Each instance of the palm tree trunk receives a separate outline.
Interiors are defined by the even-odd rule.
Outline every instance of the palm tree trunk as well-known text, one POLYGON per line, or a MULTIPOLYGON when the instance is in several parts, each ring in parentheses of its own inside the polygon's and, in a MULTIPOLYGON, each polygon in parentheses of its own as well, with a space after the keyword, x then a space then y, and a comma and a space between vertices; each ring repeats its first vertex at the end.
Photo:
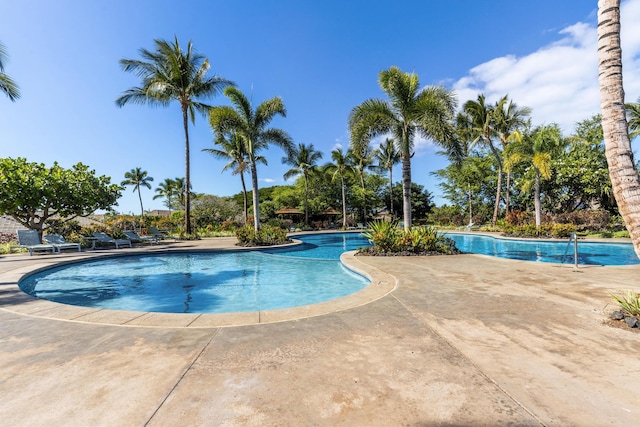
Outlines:
POLYGON ((468 185, 469 190, 468 191, 469 209, 469 225, 471 225, 473 221, 472 206, 472 195, 471 184, 468 185))
POLYGON ((243 206, 244 224, 246 225, 248 218, 248 199, 244 177, 244 173, 240 171, 240 175, 243 192, 243 206))
POLYGON ((598 0, 598 41, 599 77, 601 100, 602 125, 604 133, 605 149, 613 191, 620 213, 624 220, 633 243, 636 254, 640 257, 640 177, 634 165, 625 112, 622 67, 622 57, 620 39, 620 0, 598 0))
POLYGON ((389 170, 389 182, 390 202, 390 214, 393 219, 393 197, 392 193, 393 187, 392 175, 393 167, 390 167, 389 170))
POLYGON ((259 207, 258 186, 257 169, 255 161, 251 159, 250 166, 252 178, 253 195, 254 228, 256 232, 259 230, 259 207))
POLYGON ((494 206, 494 211, 492 219, 492 226, 495 227, 499 211, 499 207, 501 195, 502 171, 502 165, 499 153, 488 138, 490 148, 496 160, 497 166, 497 185, 496 196, 494 206))
POLYGON ((505 198, 505 214, 509 214, 510 204, 510 171, 507 171, 506 175, 507 179, 506 181, 505 198))
POLYGON ((536 228, 539 228, 541 224, 541 211, 540 188, 540 172, 536 167, 535 172, 534 195, 534 200, 535 220, 536 228))
POLYGON ((365 191, 364 172, 360 170, 360 178, 362 190, 363 203, 363 207, 362 218, 363 223, 366 223, 366 210, 367 212, 366 205, 366 195, 365 191))
POLYGON ((411 227, 411 181, 411 159, 409 153, 403 155, 402 162, 402 173, 403 195, 403 210, 404 230, 409 231, 411 227))
POLYGON ((191 216, 190 207, 190 150, 188 130, 188 119, 187 108, 186 104, 182 104, 183 121, 185 136, 185 190, 184 188, 185 196, 185 234, 190 235, 192 231, 191 229, 190 214, 191 216))
POLYGON ((344 182, 344 178, 341 174, 341 187, 343 215, 343 228, 345 231, 348 227, 347 223, 346 202, 345 186, 344 182))
POLYGON ((144 216, 143 204, 140 189, 138 185, 138 187, 139 198, 141 209, 141 216, 144 216))
POLYGON ((305 199, 304 203, 305 215, 305 225, 308 226, 308 178, 306 173, 304 174, 305 184, 305 199))

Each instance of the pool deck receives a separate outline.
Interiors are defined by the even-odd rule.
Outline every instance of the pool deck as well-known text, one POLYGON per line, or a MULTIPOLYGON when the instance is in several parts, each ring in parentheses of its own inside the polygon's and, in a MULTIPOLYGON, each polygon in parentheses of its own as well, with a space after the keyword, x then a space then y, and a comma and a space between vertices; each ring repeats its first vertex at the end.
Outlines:
POLYGON ((78 308, 36 300, 20 292, 15 282, 24 274, 55 262, 70 262, 86 257, 172 250, 234 249, 235 238, 218 238, 189 242, 172 242, 140 248, 37 255, 0 255, 0 421, 7 426, 168 426, 185 425, 266 426, 301 425, 388 426, 392 425, 431 426, 581 426, 636 425, 640 416, 640 332, 609 326, 603 322, 614 308, 609 294, 628 289, 640 290, 640 265, 623 267, 583 267, 575 271, 572 266, 516 261, 477 255, 426 257, 343 257, 344 262, 372 278, 372 284, 361 294, 331 303, 288 310, 235 315, 154 314, 78 308))

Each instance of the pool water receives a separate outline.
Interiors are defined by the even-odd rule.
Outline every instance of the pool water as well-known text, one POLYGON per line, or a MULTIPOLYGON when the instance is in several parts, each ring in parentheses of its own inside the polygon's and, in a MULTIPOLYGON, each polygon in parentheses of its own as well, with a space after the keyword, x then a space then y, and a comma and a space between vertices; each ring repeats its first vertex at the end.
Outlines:
POLYGON ((128 256, 86 262, 49 269, 29 276, 20 282, 21 289, 32 296, 66 304, 108 309, 178 313, 226 313, 279 309, 318 303, 350 295, 367 286, 370 281, 344 267, 339 260, 341 252, 366 245, 367 241, 357 233, 346 233, 342 236, 312 237, 304 249, 294 248, 275 250, 168 254, 128 256))

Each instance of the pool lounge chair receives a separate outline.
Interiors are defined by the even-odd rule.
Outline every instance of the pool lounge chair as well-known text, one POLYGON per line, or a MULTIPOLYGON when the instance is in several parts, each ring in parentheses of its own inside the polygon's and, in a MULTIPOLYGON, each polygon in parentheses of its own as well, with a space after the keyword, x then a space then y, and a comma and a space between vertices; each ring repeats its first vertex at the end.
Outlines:
POLYGON ((160 231, 154 226, 149 226, 148 230, 151 236, 155 237, 158 240, 163 240, 169 238, 174 238, 160 231))
POLYGON ((78 243, 67 242, 63 236, 59 234, 48 234, 44 236, 44 240, 49 244, 53 245, 55 249, 59 253, 61 253, 61 250, 64 249, 77 248, 78 252, 82 251, 81 250, 81 245, 78 243))
POLYGON ((149 236, 142 236, 138 235, 135 231, 123 231, 123 233, 127 238, 133 242, 150 243, 156 243, 158 242, 158 238, 154 236, 155 237, 149 236))
POLYGON ((132 245, 131 240, 123 239, 114 239, 109 236, 105 233, 99 232, 95 232, 91 234, 96 238, 98 242, 108 244, 114 244, 116 249, 118 249, 120 245, 128 245, 131 249, 132 245))
POLYGON ((32 256, 34 250, 47 251, 55 252, 54 246, 50 244, 43 244, 40 240, 37 230, 17 230, 17 235, 19 244, 17 247, 21 248, 25 248, 29 250, 30 256, 32 256))

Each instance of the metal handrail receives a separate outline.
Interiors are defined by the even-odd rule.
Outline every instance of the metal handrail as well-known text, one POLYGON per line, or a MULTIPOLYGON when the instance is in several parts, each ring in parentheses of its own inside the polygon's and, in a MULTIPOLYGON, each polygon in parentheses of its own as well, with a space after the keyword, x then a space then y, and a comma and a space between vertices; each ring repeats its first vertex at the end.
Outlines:
POLYGON ((568 251, 572 241, 573 241, 574 245, 574 268, 578 270, 578 245, 577 236, 575 232, 571 232, 568 243, 563 256, 563 263, 566 258, 567 254, 568 251))

